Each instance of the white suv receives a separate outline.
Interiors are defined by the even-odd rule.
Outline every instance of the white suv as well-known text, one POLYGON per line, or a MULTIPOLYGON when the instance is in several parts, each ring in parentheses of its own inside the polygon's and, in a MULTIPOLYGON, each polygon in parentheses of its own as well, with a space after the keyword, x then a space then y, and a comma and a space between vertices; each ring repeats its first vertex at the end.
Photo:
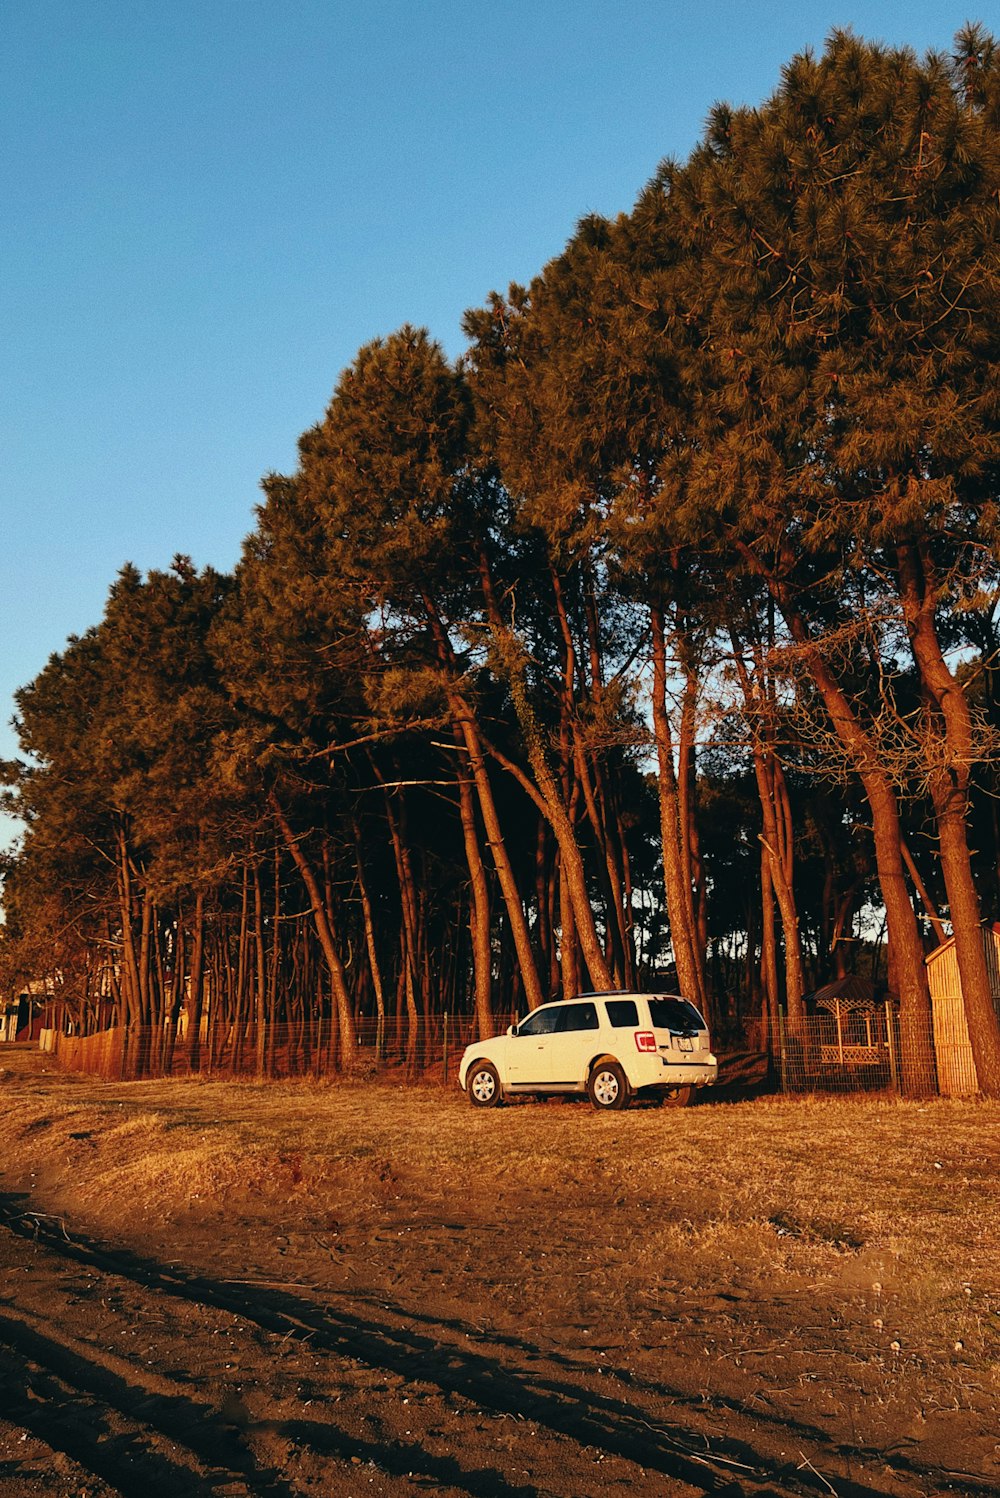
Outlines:
POLYGON ((587 1094, 596 1110, 624 1109, 634 1094, 652 1095, 677 1106, 690 1102, 694 1089, 717 1081, 717 1058, 712 1054, 706 1021, 688 1000, 674 995, 616 992, 592 993, 540 1006, 503 1035, 467 1046, 460 1063, 458 1079, 474 1107, 495 1107, 507 1097, 529 1094, 587 1094))

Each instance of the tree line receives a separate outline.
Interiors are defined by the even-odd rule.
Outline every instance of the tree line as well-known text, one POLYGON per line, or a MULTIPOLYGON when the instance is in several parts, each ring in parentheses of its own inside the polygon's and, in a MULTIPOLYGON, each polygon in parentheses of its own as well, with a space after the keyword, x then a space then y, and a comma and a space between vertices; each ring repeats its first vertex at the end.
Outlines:
POLYGON ((165 572, 120 571, 99 624, 71 641, 16 698, 23 760, 4 766, 8 806, 27 828, 5 868, 3 978, 49 975, 76 1025, 170 1025, 186 1002, 196 1033, 206 994, 231 1024, 328 1016, 349 1065, 360 1017, 471 1013, 485 1035, 504 1017, 558 994, 668 980, 726 1030, 771 1038, 780 1008, 794 1025, 809 987, 870 960, 884 933, 912 1091, 928 1073, 933 1040, 924 950, 951 925, 980 1086, 1000 1094, 1000 1037, 980 931, 998 909, 998 312, 1000 308, 1000 54, 983 27, 966 26, 948 56, 887 48, 835 31, 821 56, 797 55, 760 108, 715 107, 691 157, 664 163, 628 215, 588 218, 537 278, 466 313, 467 350, 453 363, 425 331, 407 326, 364 347, 340 377, 323 420, 301 437, 296 472, 270 475, 234 574, 199 571, 182 556, 165 572))

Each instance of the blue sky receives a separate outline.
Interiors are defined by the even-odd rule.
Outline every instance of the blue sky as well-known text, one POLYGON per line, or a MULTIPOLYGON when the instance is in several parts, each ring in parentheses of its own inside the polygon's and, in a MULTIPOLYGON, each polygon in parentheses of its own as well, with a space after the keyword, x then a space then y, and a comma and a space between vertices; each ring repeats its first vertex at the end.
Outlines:
POLYGON ((563 245, 581 214, 625 211, 664 155, 686 155, 714 101, 758 102, 776 86, 782 64, 841 25, 888 42, 943 49, 970 15, 998 29, 993 8, 819 0, 685 4, 659 0, 196 0, 7 0, 0 16, 0 187, 5 210, 0 311, 0 758, 15 753, 12 696, 68 638, 100 620, 107 590, 122 563, 164 568, 176 553, 229 570, 251 525, 261 474, 294 468, 297 435, 321 416, 338 375, 362 343, 407 321, 427 326, 452 355, 461 351, 461 313, 513 280, 527 280, 563 245))

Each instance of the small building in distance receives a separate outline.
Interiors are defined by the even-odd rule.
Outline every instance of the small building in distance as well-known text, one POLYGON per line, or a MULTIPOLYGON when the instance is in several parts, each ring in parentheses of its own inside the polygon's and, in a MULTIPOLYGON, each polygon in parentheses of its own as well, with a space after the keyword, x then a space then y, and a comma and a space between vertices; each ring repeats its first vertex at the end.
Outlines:
POLYGON ((19 998, 11 998, 0 1001, 0 1043, 7 1043, 15 1040, 18 1027, 19 1005, 19 998))
POLYGON ((43 1027, 43 1009, 46 993, 43 986, 31 984, 26 990, 0 1001, 0 1043, 24 1042, 38 1039, 43 1027))

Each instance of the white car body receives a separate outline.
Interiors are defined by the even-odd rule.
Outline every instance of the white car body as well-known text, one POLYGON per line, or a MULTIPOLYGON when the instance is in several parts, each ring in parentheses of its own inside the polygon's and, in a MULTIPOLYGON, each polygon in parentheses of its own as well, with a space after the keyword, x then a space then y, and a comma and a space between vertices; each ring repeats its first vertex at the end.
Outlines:
POLYGON ((691 1089, 715 1083, 718 1069, 705 1020, 691 1003, 677 995, 617 992, 585 994, 541 1006, 505 1034, 467 1046, 459 1066, 458 1081, 475 1105, 484 1107, 520 1094, 589 1094, 596 1108, 621 1108, 634 1093, 660 1094, 670 1101, 690 1101, 691 1089))

